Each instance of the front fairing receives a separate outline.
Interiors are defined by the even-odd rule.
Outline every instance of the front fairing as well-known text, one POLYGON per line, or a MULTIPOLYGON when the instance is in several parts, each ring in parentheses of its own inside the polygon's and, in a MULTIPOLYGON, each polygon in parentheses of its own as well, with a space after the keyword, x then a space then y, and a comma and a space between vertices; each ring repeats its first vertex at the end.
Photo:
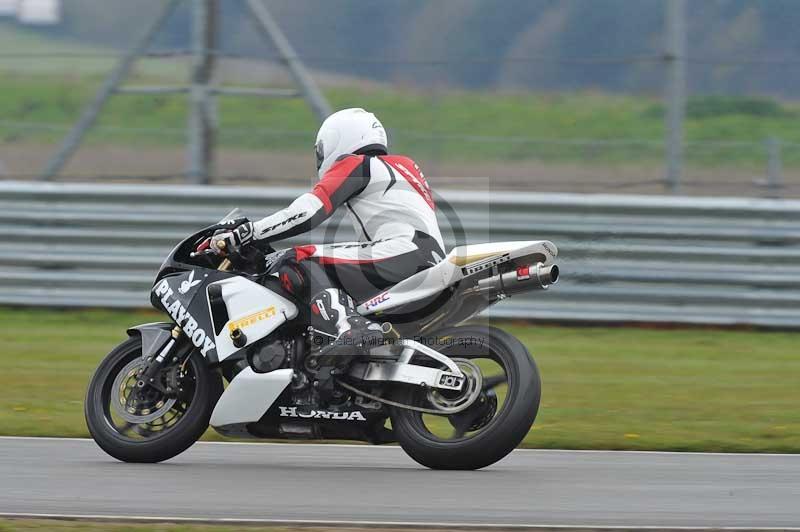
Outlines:
POLYGON ((171 251, 163 262, 157 274, 150 296, 150 301, 154 308, 166 312, 205 357, 215 364, 219 359, 215 341, 229 317, 226 306, 217 290, 209 290, 209 285, 218 281, 235 277, 240 277, 261 285, 266 275, 265 252, 273 251, 268 243, 252 244, 227 256, 233 265, 232 271, 220 271, 219 267, 224 258, 210 253, 195 253, 199 244, 221 230, 228 231, 247 221, 237 208, 220 221, 188 236, 171 251))
POLYGON ((176 245, 163 262, 156 276, 150 295, 151 306, 167 313, 199 350, 211 361, 216 361, 216 346, 214 342, 214 321, 211 307, 206 296, 206 288, 210 283, 238 275, 233 273, 217 270, 222 258, 211 255, 192 256, 199 243, 219 230, 241 223, 240 213, 237 208, 217 223, 192 234, 176 245))
POLYGON ((175 272, 163 276, 154 286, 151 292, 151 302, 154 307, 165 312, 184 332, 198 350, 212 363, 218 360, 214 338, 224 324, 215 314, 221 314, 220 310, 213 307, 206 294, 208 285, 225 278, 235 277, 235 275, 227 272, 201 268, 196 268, 189 271, 175 272))
POLYGON ((177 272, 198 269, 216 270, 217 263, 222 260, 211 257, 200 259, 191 257, 191 253, 195 251, 199 242, 207 235, 212 232, 214 226, 205 228, 191 235, 175 246, 165 259, 161 265, 155 280, 154 285, 158 283, 164 276, 177 272), (205 263, 205 267, 200 264, 201 260, 205 263))
MULTIPOLYGON (((192 255, 203 240, 212 236, 220 230, 230 230, 243 223, 248 221, 237 207, 217 223, 202 229, 190 235, 174 247, 162 263, 156 276, 154 287, 166 276, 178 272, 185 272, 198 269, 216 271, 223 259, 214 255, 192 255)), ((263 258, 265 254, 273 251, 268 243, 252 243, 239 255, 229 257, 234 263, 239 274, 246 274, 257 276, 263 273, 265 269, 263 258)))

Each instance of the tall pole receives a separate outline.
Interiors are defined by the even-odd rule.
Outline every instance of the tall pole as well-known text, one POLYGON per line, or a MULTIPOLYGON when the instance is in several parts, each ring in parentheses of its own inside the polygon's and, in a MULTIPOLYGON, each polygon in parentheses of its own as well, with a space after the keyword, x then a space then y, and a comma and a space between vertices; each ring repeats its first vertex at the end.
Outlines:
POLYGON ((665 121, 665 142, 666 184, 670 192, 679 194, 681 185, 684 157, 684 127, 687 77, 686 72, 687 33, 686 22, 686 0, 666 0, 666 37, 665 60, 667 64, 666 108, 665 121))
POLYGON ((189 95, 190 107, 187 127, 188 155, 188 163, 187 176, 190 182, 201 184, 208 184, 213 173, 213 155, 214 151, 216 122, 213 91, 210 86, 213 77, 217 11, 218 5, 217 0, 192 0, 192 62, 191 83, 189 95))
POLYGON ((283 61, 288 67, 303 96, 307 101, 320 122, 329 116, 332 112, 330 105, 300 60, 291 44, 281 30, 279 26, 262 1, 258 0, 245 0, 253 15, 258 29, 263 35, 273 43, 283 61))
POLYGON ((57 153, 50 159, 41 179, 53 179, 67 163, 79 146, 86 133, 96 121, 104 105, 113 94, 188 94, 186 175, 189 182, 208 184, 214 172, 214 156, 217 124, 216 95, 292 98, 303 95, 321 122, 332 113, 330 106, 304 66, 286 37, 263 4, 256 0, 244 0, 252 13, 259 31, 273 43, 299 86, 299 90, 244 87, 215 87, 213 75, 217 50, 217 23, 220 0, 168 0, 155 22, 135 45, 119 61, 89 104, 84 109, 79 120, 65 138, 57 153), (191 82, 189 86, 121 86, 136 60, 145 54, 154 38, 178 5, 184 1, 189 2, 191 7, 191 82))
POLYGON ((69 161, 80 144, 85 135, 95 122, 105 104, 118 88, 129 72, 136 59, 146 51, 155 36, 181 0, 172 0, 163 8, 157 19, 131 50, 122 57, 96 94, 93 100, 85 108, 81 116, 64 140, 59 150, 49 161, 42 175, 42 179, 49 180, 56 176, 69 161))

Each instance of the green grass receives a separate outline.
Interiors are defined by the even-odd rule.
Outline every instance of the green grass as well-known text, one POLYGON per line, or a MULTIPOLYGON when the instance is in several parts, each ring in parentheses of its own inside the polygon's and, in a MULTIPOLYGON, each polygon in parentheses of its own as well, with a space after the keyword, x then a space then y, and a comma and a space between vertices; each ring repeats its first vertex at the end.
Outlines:
MULTIPOLYGON (((393 131, 390 135, 398 151, 413 153, 415 157, 451 160, 537 160, 551 162, 660 164, 663 158, 663 108, 659 97, 604 94, 590 91, 554 93, 436 90, 436 94, 407 87, 365 86, 354 79, 351 87, 327 88, 325 92, 334 108, 357 106, 374 110, 393 131), (547 142, 474 139, 442 139, 442 135, 572 141, 583 139, 634 139, 647 142, 593 146, 547 142)), ((114 50, 45 36, 40 32, 0 21, 0 51, 32 53, 35 57, 4 57, 0 63, 0 144, 23 141, 54 142, 60 140, 115 63, 114 50), (38 124, 61 124, 61 129, 34 127, 38 124), (31 122, 35 126, 24 126, 10 122, 31 122)), ((750 97, 711 96, 690 98, 686 128, 688 163, 711 166, 742 166, 763 169, 766 159, 761 142, 772 136, 800 145, 800 128, 796 127, 800 104, 750 97), (755 141, 757 146, 695 147, 692 141, 755 141)), ((318 124, 303 100, 240 98, 219 99, 220 144, 244 149, 307 152, 318 124)), ((88 141, 96 145, 178 146, 185 142, 186 102, 185 96, 121 95, 113 97, 88 141)), ((185 84, 190 65, 176 60, 150 59, 137 61, 129 84, 185 84)), ((786 166, 800 166, 800 149, 784 149, 783 161, 786 166)))
MULTIPOLYGON (((79 79, 89 76, 105 76, 117 62, 118 55, 123 51, 98 45, 85 44, 70 40, 47 36, 33 28, 21 26, 12 22, 0 20, 0 52, 7 53, 0 60, 0 69, 10 77, 34 75, 44 77, 60 77, 68 79, 79 79)), ((176 71, 174 65, 168 62, 149 59, 144 59, 137 62, 134 68, 136 74, 173 80, 186 77, 185 73, 176 71)))
MULTIPOLYGON (((542 406, 535 426, 523 445, 544 448, 783 452, 800 452, 800 358, 798 333, 691 329, 659 330, 628 328, 589 328, 505 324, 534 354, 543 378, 542 406)), ((86 385, 97 363, 116 344, 124 339, 125 326, 155 319, 155 313, 137 312, 0 309, 0 345, 4 346, 0 356, 0 435, 87 436, 81 407, 86 385)))
POLYGON ((614 328, 555 328, 511 327, 513 331, 525 342, 539 363, 544 382, 541 415, 526 443, 539 447, 684 450, 689 451, 757 451, 800 452, 800 368, 799 335, 795 333, 690 329, 686 330, 653 330, 614 328))
MULTIPOLYGON (((539 160, 549 162, 660 163, 662 156, 663 120, 657 99, 586 92, 554 94, 451 91, 433 100, 428 93, 411 90, 363 88, 332 88, 325 90, 334 108, 361 106, 374 111, 393 130, 389 132, 398 151, 413 152, 417 158, 434 157, 449 160, 539 160), (646 142, 600 145, 574 144, 581 139, 637 139, 646 142), (515 137, 515 141, 484 137, 515 137)), ((41 76, 0 71, 0 142, 55 142, 61 138, 102 81, 98 76, 41 76), (34 124, 61 124, 63 128, 49 129, 34 124)), ((773 104, 780 109, 772 114, 746 114, 748 107, 744 101, 742 114, 735 114, 735 104, 715 108, 722 114, 702 114, 686 122, 688 142, 713 140, 756 142, 756 146, 691 146, 686 155, 690 163, 702 165, 748 165, 760 169, 766 161, 762 142, 772 135, 786 142, 800 143, 800 130, 797 126, 798 104, 773 104)), ((220 144, 245 149, 308 152, 317 124, 303 100, 238 98, 223 97, 219 100, 220 144)), ((122 95, 112 98, 96 130, 88 138, 95 145, 132 144, 144 146, 179 145, 185 143, 186 101, 183 96, 122 95)), ((800 165, 800 150, 784 149, 784 165, 800 165)), ((152 82, 152 75, 140 74, 138 83, 152 82)))

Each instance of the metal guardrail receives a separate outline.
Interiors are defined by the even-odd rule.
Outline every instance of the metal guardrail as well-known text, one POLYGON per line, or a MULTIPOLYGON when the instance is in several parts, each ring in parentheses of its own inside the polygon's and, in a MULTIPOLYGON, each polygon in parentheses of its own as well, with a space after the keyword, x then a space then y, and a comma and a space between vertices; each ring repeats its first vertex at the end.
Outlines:
MULTIPOLYGON (((800 328, 800 201, 753 199, 702 199, 669 197, 448 191, 439 198, 441 221, 449 244, 478 241, 549 239, 559 245, 562 280, 553 290, 514 297, 491 308, 490 314, 499 317, 572 321, 632 321, 713 324, 746 324, 774 327, 800 328)), ((0 229, 5 243, 0 250, 0 304, 66 307, 147 307, 148 291, 159 264, 171 247, 189 232, 212 223, 237 206, 254 219, 282 207, 305 190, 173 186, 56 184, 0 182, 0 229)), ((337 221, 289 243, 330 241, 337 221)), ((344 222, 336 240, 352 238, 348 221, 344 222)))

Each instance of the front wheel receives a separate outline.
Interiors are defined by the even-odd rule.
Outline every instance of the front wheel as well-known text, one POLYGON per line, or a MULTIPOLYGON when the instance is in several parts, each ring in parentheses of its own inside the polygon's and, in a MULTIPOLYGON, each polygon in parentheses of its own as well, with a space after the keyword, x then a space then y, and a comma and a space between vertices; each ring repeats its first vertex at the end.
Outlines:
POLYGON ((469 401, 470 405, 466 409, 450 415, 431 414, 397 407, 392 409, 391 420, 396 438, 406 453, 417 462, 432 469, 473 470, 491 465, 509 454, 523 439, 531 428, 537 414, 540 400, 541 384, 537 367, 525 346, 510 334, 496 328, 484 326, 465 326, 446 329, 429 338, 429 345, 457 363, 468 378, 463 392, 444 392, 408 387, 402 391, 398 402, 428 409, 447 409, 469 401), (477 383, 478 389, 471 389, 469 383, 477 383))
POLYGON ((221 377, 209 369, 204 358, 198 352, 193 352, 183 367, 177 366, 165 370, 160 376, 162 388, 169 389, 174 393, 166 394, 153 387, 137 388, 138 374, 143 364, 141 338, 135 337, 123 342, 107 355, 96 371, 88 387, 85 403, 85 417, 90 434, 99 446, 111 456, 125 462, 155 463, 174 457, 189 448, 207 429, 212 411, 222 391, 221 377))

